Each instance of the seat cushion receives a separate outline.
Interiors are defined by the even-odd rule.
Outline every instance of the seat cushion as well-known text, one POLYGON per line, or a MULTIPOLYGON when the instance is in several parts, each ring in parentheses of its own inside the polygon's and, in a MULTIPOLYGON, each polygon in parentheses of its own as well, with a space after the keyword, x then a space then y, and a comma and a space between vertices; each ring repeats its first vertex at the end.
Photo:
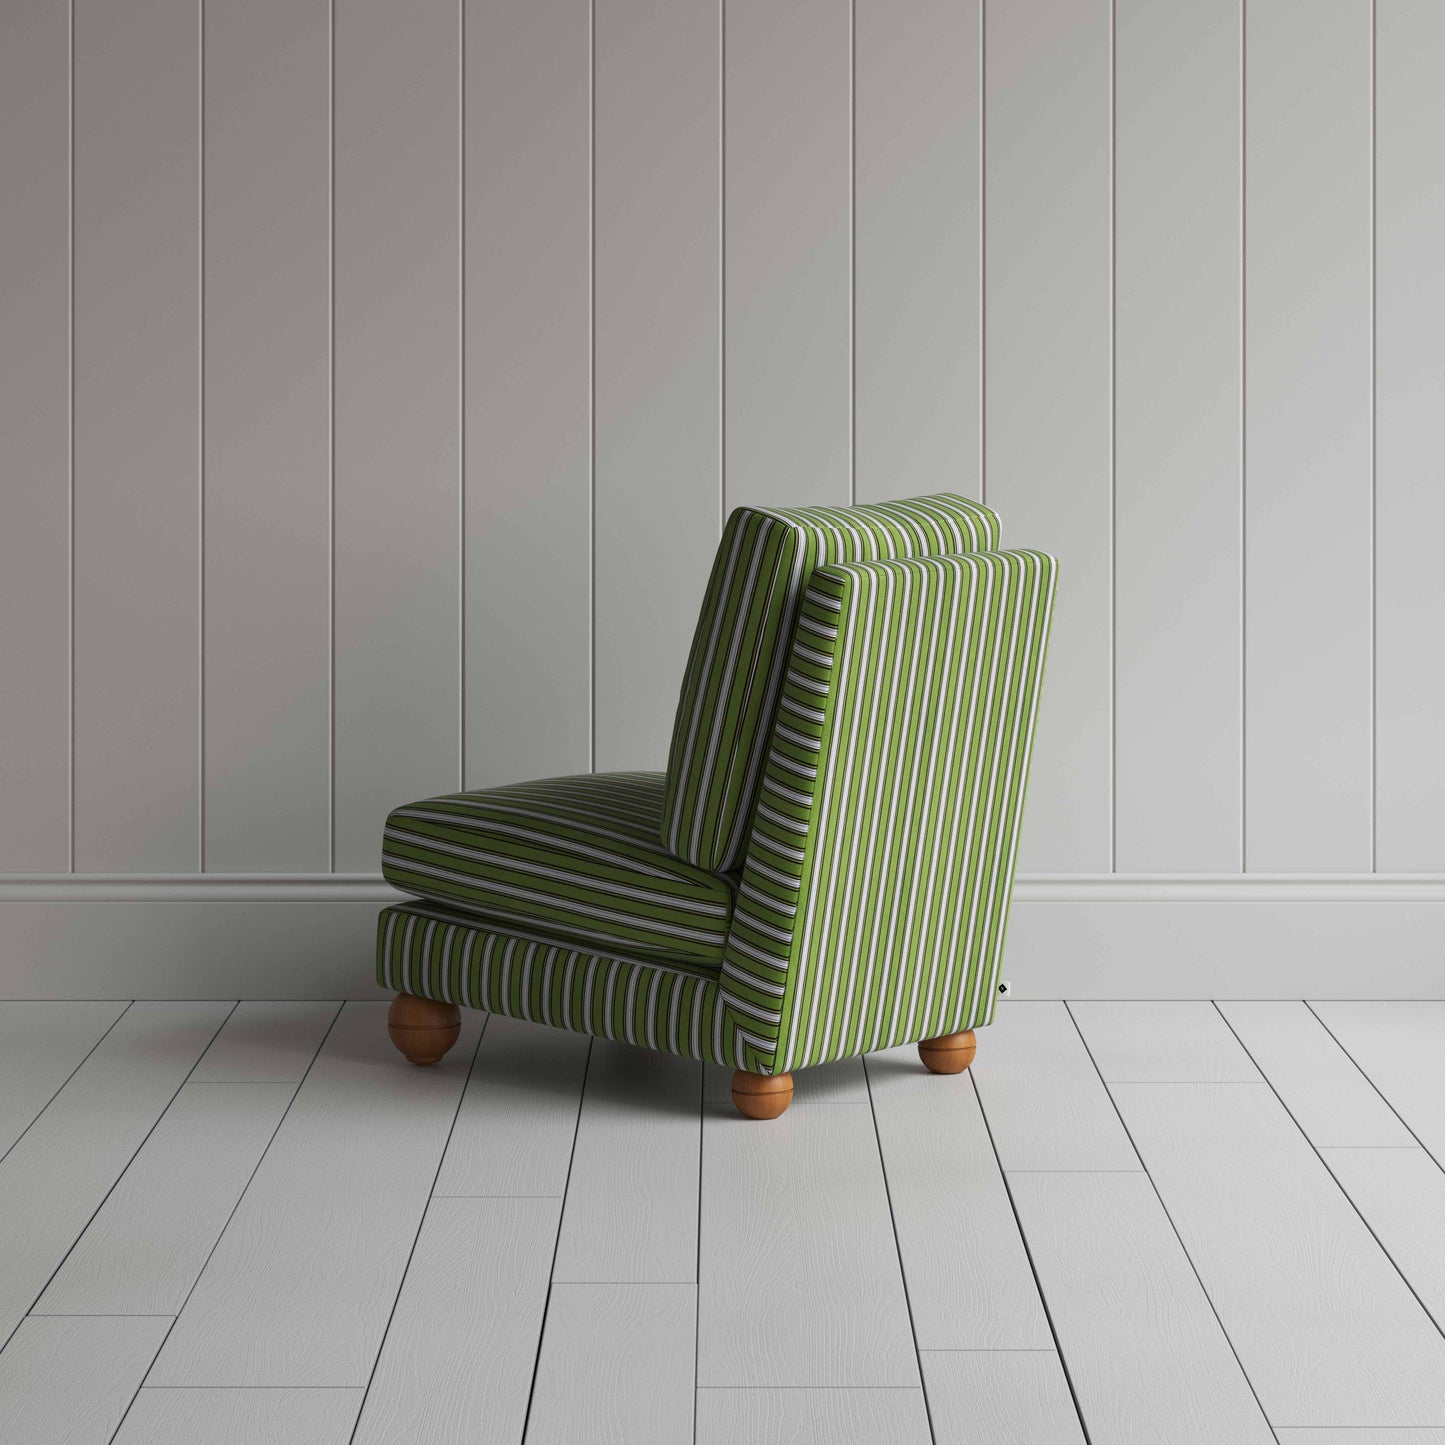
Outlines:
POLYGON ((662 837, 673 854, 700 868, 724 873, 740 867, 753 806, 761 779, 799 602, 813 572, 818 566, 986 551, 998 546, 998 516, 987 508, 962 496, 942 495, 848 508, 736 509, 730 516, 714 562, 686 670, 670 748, 662 837))
POLYGON ((432 798, 400 807, 388 818, 383 849, 383 874, 396 888, 506 925, 521 926, 578 942, 602 953, 611 950, 720 967, 734 896, 728 880, 677 859, 659 841, 664 781, 661 773, 612 773, 557 778, 432 798))

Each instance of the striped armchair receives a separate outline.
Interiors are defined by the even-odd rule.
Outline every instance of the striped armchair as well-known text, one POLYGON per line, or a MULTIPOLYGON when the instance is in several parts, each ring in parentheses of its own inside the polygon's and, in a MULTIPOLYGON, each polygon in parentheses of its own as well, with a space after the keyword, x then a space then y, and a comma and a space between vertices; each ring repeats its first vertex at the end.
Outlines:
POLYGON ((716 555, 683 682, 666 773, 613 773, 564 777, 427 799, 396 809, 385 826, 384 876, 415 899, 384 909, 378 927, 378 979, 395 991, 390 1036, 413 1064, 437 1062, 459 1035, 459 1004, 733 1067, 733 1100, 747 1117, 776 1118, 792 1099, 791 1070, 915 1040, 926 1067, 945 1074, 966 1069, 993 1010, 1055 579, 1054 559, 1035 551, 999 551, 997 515, 965 498, 942 495, 852 508, 734 510, 716 555))

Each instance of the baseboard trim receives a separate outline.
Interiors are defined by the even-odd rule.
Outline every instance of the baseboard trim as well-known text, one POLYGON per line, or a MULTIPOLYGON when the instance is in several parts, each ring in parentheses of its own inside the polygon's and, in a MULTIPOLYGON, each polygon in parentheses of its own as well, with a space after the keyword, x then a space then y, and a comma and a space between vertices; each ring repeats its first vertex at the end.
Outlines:
MULTIPOLYGON (((1334 902, 1445 902, 1445 874, 1260 874, 1019 874, 1013 894, 1016 903, 1257 902, 1321 903, 1334 902)), ((0 901, 57 902, 327 902, 389 903, 405 897, 374 873, 51 874, 0 874, 0 901)))
MULTIPOLYGON (((1024 875, 1016 884, 1004 970, 1016 998, 1445 998, 1445 877, 1433 875, 1024 875)), ((378 998, 373 962, 377 907, 401 897, 376 875, 103 875, 10 875, 0 878, 0 998, 378 998)))

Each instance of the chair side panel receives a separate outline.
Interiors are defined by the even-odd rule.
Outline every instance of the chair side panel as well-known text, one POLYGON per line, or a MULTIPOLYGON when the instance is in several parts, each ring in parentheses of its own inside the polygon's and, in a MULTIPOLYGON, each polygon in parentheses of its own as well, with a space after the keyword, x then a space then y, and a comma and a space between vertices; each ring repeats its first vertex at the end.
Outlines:
POLYGON ((733 1049, 757 1072, 777 1072, 987 1023, 992 1018, 1054 590, 1055 563, 1041 552, 1010 551, 827 567, 815 571, 800 608, 723 967, 722 1002, 738 1037, 733 1049))

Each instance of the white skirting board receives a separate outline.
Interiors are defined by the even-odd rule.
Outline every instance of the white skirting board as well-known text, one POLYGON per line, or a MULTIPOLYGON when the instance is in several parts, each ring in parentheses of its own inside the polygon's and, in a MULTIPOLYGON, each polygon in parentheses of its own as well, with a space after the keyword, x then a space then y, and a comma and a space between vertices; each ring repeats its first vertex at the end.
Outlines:
MULTIPOLYGON (((1445 879, 1434 875, 1032 876, 1018 880, 1003 971, 1015 999, 1159 998, 1445 998, 1445 879)), ((401 896, 371 875, 177 875, 25 876, 0 877, 0 998, 370 998, 382 996, 374 981, 374 924, 378 907, 401 896)))

